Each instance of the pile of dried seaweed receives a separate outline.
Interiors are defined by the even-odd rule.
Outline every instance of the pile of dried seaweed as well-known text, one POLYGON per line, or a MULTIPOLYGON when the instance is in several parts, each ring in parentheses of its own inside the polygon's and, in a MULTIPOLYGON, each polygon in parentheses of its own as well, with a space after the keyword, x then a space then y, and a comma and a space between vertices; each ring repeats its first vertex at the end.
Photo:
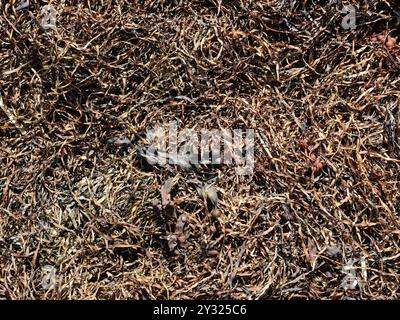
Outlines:
POLYGON ((29 7, 16 10, 18 1, 7 0, 0 5, 0 299, 78 299, 173 298, 177 299, 218 298, 250 299, 265 298, 299 298, 366 299, 399 298, 400 268, 400 107, 400 53, 397 41, 400 25, 398 1, 171 0, 31 1, 29 7), (255 166, 252 176, 237 176, 233 166, 206 166, 190 169, 172 165, 149 165, 138 150, 149 129, 174 121, 182 128, 252 128, 256 131, 255 166), (49 3, 58 12, 56 29, 42 29, 41 7, 49 3), (356 29, 345 29, 342 25, 344 6, 353 5, 356 10, 356 29))

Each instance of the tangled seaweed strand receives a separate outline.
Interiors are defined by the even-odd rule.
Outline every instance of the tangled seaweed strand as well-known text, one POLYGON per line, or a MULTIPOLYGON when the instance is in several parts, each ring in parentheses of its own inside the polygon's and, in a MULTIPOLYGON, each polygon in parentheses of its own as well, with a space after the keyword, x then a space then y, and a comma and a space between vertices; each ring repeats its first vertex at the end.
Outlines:
POLYGON ((16 10, 16 0, 0 3, 0 299, 266 299, 314 298, 319 299, 399 299, 400 227, 400 60, 397 41, 399 26, 399 1, 291 1, 244 0, 32 1, 28 8, 16 10), (146 130, 176 121, 180 128, 252 128, 256 131, 255 168, 251 176, 237 176, 233 166, 205 166, 187 170, 177 166, 150 166, 138 151, 140 143, 146 143, 146 130), (41 8, 48 3, 58 12, 56 29, 43 29, 41 8), (356 9, 356 29, 344 29, 342 6, 351 5, 356 9))

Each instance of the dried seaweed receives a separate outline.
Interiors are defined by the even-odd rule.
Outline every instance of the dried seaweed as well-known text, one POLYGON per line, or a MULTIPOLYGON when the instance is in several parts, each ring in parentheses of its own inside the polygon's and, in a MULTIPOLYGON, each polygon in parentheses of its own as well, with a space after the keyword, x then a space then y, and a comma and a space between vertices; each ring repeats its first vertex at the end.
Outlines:
POLYGON ((285 1, 281 0, 225 1, 204 0, 86 1, 29 1, 29 7, 12 0, 0 2, 0 299, 305 299, 399 299, 400 267, 400 108, 399 1, 285 1), (143 152, 151 130, 175 121, 180 129, 255 129, 255 168, 250 176, 237 176, 235 166, 203 164, 184 168, 178 164, 149 165, 143 152), (355 7, 356 28, 343 28, 343 6, 355 7), (55 28, 42 26, 47 3, 58 13, 55 28))

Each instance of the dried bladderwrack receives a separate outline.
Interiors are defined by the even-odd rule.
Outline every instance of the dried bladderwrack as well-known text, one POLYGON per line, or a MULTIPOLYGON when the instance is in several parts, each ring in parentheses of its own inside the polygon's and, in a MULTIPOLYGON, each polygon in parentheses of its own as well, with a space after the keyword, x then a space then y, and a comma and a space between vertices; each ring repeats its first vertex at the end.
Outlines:
POLYGON ((171 234, 166 237, 166 239, 168 242, 168 247, 171 252, 174 251, 178 244, 177 236, 175 234, 171 234))
POLYGON ((187 221, 187 219, 185 215, 180 215, 176 223, 175 228, 175 234, 177 237, 178 242, 180 247, 185 249, 188 245, 186 239, 186 237, 184 233, 184 228, 185 224, 187 221))
POLYGON ((381 43, 384 48, 385 48, 396 57, 400 58, 400 47, 398 43, 398 38, 393 36, 389 35, 387 31, 384 32, 380 34, 375 34, 370 37, 371 42, 374 43, 381 43))
POLYGON ((217 258, 219 256, 219 252, 216 250, 208 250, 207 252, 207 256, 214 258, 217 258))
POLYGON ((175 204, 171 198, 171 192, 176 182, 176 178, 170 178, 166 180, 161 189, 162 209, 165 215, 166 222, 170 225, 174 224, 174 233, 166 237, 170 251, 174 251, 178 244, 180 248, 186 248, 187 246, 186 238, 184 234, 184 227, 187 220, 186 216, 182 214, 177 218, 175 204))
POLYGON ((177 216, 176 215, 176 210, 175 205, 172 199, 171 198, 171 194, 170 194, 175 183, 175 179, 169 178, 171 179, 166 180, 164 184, 161 188, 161 190, 162 208, 165 214, 166 221, 170 224, 176 221, 177 216))
MULTIPOLYGON (((361 293, 364 299, 399 298, 395 288, 400 279, 396 269, 399 196, 397 185, 400 161, 393 148, 399 141, 395 125, 385 108, 396 118, 399 93, 398 63, 390 63, 397 50, 392 41, 367 46, 365 38, 369 33, 386 29, 393 38, 396 33, 392 12, 375 9, 375 3, 396 4, 396 0, 374 1, 345 1, 357 7, 359 19, 356 30, 341 30, 338 11, 324 1, 307 2, 308 9, 299 0, 290 8, 289 1, 213 1, 216 5, 204 5, 204 1, 175 1, 159 0, 137 1, 135 7, 123 5, 124 1, 80 1, 80 6, 55 0, 50 2, 60 14, 56 33, 42 33, 38 19, 42 1, 35 3, 35 20, 21 10, 14 14, 12 1, 0 1, 0 24, 4 45, 0 46, 1 91, 5 107, 0 109, 0 161, 2 165, 0 183, 1 250, 7 248, 0 256, 0 297, 77 298, 168 298, 231 297, 235 299, 290 298, 339 298, 344 295, 362 297, 358 292, 345 292, 338 287, 343 277, 340 263, 345 264, 346 255, 366 254, 376 264, 366 266, 369 287, 361 293), (237 176, 233 167, 207 165, 196 171, 184 171, 169 163, 163 149, 145 153, 154 141, 143 143, 143 156, 138 159, 133 152, 123 157, 110 151, 116 144, 97 143, 104 137, 130 138, 131 132, 141 132, 158 124, 177 120, 182 126, 202 129, 227 128, 253 128, 262 133, 261 148, 255 148, 257 179, 237 176), (35 290, 23 253, 52 264, 62 252, 58 290, 35 290), (116 239, 105 238, 107 229, 97 231, 86 227, 93 215, 137 225, 139 232, 119 234, 116 239), (182 232, 193 239, 187 259, 176 259, 159 250, 154 237, 172 234, 164 247, 181 253, 184 235, 175 235, 176 224, 181 213, 188 218, 182 232), (204 214, 204 197, 197 194, 193 185, 186 189, 186 179, 197 179, 214 186, 218 196, 217 209, 223 213, 217 220, 209 218, 216 208, 204 214), (170 200, 176 204, 176 216, 171 212, 169 223, 160 224, 158 217, 168 217, 169 204, 162 208, 160 190, 166 179, 179 171, 185 183, 172 189, 170 200), (310 277, 309 265, 300 263, 304 258, 300 240, 307 246, 307 237, 312 237, 319 248, 313 261, 319 273, 310 277), (104 251, 104 241, 110 246, 119 245, 116 241, 145 248, 151 256, 145 256, 135 250, 104 251), (325 166, 315 182, 306 177, 317 158, 324 161, 325 166), (217 260, 222 282, 207 274, 217 260), (333 244, 339 246, 343 252, 332 257, 324 247, 333 244), (146 162, 145 156, 162 159, 152 167, 138 165, 146 162), (81 154, 93 153, 87 167, 81 160, 81 154), (218 259, 207 258, 207 249, 220 252, 218 259), (82 280, 78 289, 71 281, 78 275, 82 280), (60 236, 50 236, 44 221, 60 236), (149 214, 153 198, 160 201, 153 206, 156 214, 149 214), (102 291, 110 277, 114 286, 102 291), (221 237, 220 241, 205 248, 205 244, 221 237), (131 271, 119 276, 122 265, 131 271), (261 201, 266 208, 256 214, 261 201), (371 170, 379 170, 379 178, 374 177, 371 170), (176 96, 174 101, 164 99, 170 95, 176 96), (165 15, 166 11, 186 13, 165 15), (209 180, 218 175, 218 184, 209 180), (222 191, 226 200, 220 204, 222 191), (215 18, 220 3, 220 15, 215 18), (131 195, 127 202, 124 193, 131 195), (288 219, 281 219, 284 211, 288 219)), ((365 281, 361 262, 355 266, 361 280, 365 281)), ((40 270, 35 277, 40 288, 40 270)))
POLYGON ((162 239, 166 239, 168 243, 168 247, 171 252, 175 251, 175 249, 179 248, 186 249, 188 245, 186 240, 186 236, 184 234, 184 227, 187 220, 185 215, 180 215, 176 222, 175 227, 175 231, 173 234, 169 234, 168 236, 161 237, 162 239))
POLYGON ((326 255, 330 257, 334 257, 338 256, 341 252, 340 248, 338 246, 334 245, 331 245, 327 247, 325 253, 326 251, 326 255))
POLYGON ((176 223, 175 228, 175 233, 179 235, 182 235, 183 233, 184 226, 187 220, 185 215, 180 215, 176 223))
POLYGON ((324 166, 324 162, 318 159, 316 159, 312 166, 312 172, 315 176, 316 175, 322 171, 325 165, 324 166))

